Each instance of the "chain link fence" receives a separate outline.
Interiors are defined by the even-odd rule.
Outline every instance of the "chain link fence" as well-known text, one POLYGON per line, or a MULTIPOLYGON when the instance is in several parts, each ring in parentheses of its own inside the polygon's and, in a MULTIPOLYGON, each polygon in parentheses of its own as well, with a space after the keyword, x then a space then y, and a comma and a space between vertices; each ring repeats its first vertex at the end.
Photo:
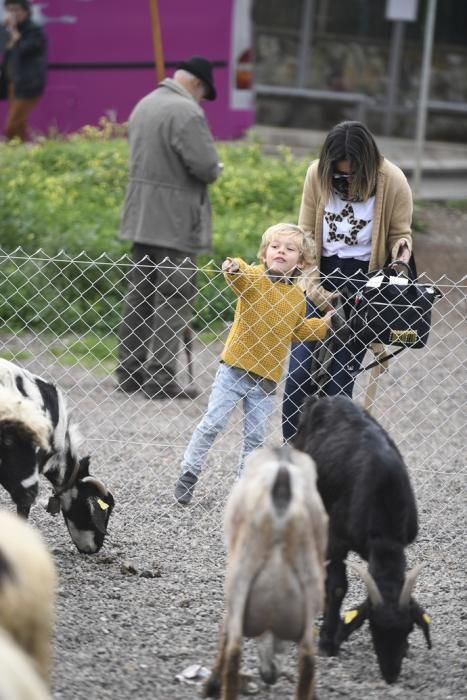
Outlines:
MULTIPOLYGON (((211 262, 198 270, 191 352, 182 343, 177 358, 177 381, 183 386, 193 380, 200 391, 195 400, 147 399, 141 391, 128 394, 118 391, 115 376, 118 330, 131 260, 126 256, 116 261, 104 256, 96 260, 83 254, 72 259, 63 253, 50 257, 39 252, 30 256, 19 250, 1 254, 0 293, 1 344, 0 355, 58 384, 63 389, 79 423, 92 459, 92 472, 106 481, 117 501, 110 539, 140 542, 139 525, 142 519, 151 523, 151 537, 160 532, 169 539, 185 532, 195 533, 208 542, 211 535, 220 536, 223 507, 236 476, 242 441, 242 407, 236 409, 225 432, 218 437, 207 459, 192 506, 184 509, 174 502, 173 492, 183 453, 196 426, 207 407, 210 389, 233 315, 236 300, 227 287, 222 272, 211 262)), ((419 502, 421 527, 417 547, 441 551, 462 540, 466 533, 462 514, 466 450, 465 443, 466 280, 442 279, 420 279, 439 288, 444 296, 434 304, 431 333, 426 348, 415 350, 407 349, 391 361, 379 378, 372 412, 393 437, 408 465, 419 502)), ((274 445, 282 441, 281 424, 282 380, 274 397, 274 408, 267 440, 274 445)), ((355 382, 354 399, 363 403, 370 375, 362 371, 355 382)), ((363 366, 374 358, 369 351, 363 366)), ((2 492, 0 501, 7 503, 6 494, 2 492)))

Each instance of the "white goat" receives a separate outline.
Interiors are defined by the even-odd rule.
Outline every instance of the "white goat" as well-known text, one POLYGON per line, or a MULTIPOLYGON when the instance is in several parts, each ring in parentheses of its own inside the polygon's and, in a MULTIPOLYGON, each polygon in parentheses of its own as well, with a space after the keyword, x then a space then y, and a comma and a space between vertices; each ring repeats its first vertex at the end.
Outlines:
POLYGON ((245 472, 233 489, 226 507, 224 523, 228 554, 225 588, 226 611, 216 663, 204 689, 205 697, 217 696, 221 689, 223 700, 235 700, 238 696, 242 637, 262 637, 263 647, 273 653, 263 655, 260 671, 265 682, 274 683, 277 675, 273 657, 274 640, 286 640, 298 642, 300 646, 299 676, 296 696, 297 700, 310 700, 314 697, 314 622, 323 608, 325 576, 325 555, 327 544, 327 516, 316 487, 316 471, 313 461, 307 455, 286 446, 277 449, 263 448, 256 450, 248 457, 245 472))
POLYGON ((0 630, 0 700, 51 700, 51 697, 44 683, 34 668, 30 659, 12 639, 9 635, 0 630))
POLYGON ((51 635, 53 623, 56 575, 54 562, 39 533, 19 516, 8 512, 0 512, 0 625, 33 661, 38 672, 47 684, 49 680, 51 635))

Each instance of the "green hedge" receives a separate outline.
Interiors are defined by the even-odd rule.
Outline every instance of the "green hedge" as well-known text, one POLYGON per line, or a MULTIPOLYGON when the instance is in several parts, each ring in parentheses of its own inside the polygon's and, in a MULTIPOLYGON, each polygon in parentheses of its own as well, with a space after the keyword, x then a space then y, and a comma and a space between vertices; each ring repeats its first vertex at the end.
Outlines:
MULTIPOLYGON (((70 329, 78 334, 92 331, 104 333, 117 328, 120 318, 122 297, 125 291, 124 266, 120 264, 109 265, 109 261, 119 261, 129 250, 129 244, 118 239, 119 220, 127 179, 127 140, 105 124, 99 129, 88 127, 79 134, 66 139, 52 139, 33 144, 0 144, 0 247, 2 251, 0 282, 0 317, 4 328, 16 331, 26 328, 37 330, 51 329, 57 334, 70 329), (31 259, 21 260, 21 253, 12 254, 18 248, 31 259)), ((230 297, 218 268, 226 255, 240 255, 250 262, 255 260, 261 234, 270 224, 282 221, 296 222, 302 185, 309 159, 295 159, 285 147, 277 157, 265 155, 256 143, 220 143, 218 147, 220 158, 225 164, 223 175, 209 188, 213 211, 213 253, 198 260, 205 272, 199 275, 200 293, 197 302, 199 327, 230 317, 230 297)))

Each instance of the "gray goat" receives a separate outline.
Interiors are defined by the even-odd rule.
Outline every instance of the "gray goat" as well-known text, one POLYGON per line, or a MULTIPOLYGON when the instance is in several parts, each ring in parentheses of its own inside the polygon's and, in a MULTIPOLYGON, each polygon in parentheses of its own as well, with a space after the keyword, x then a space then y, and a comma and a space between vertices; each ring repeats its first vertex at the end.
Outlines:
POLYGON ((51 700, 51 696, 48 691, 44 682, 36 671, 31 660, 13 640, 8 634, 0 629, 0 700, 51 700))
POLYGON ((54 621, 54 607, 56 583, 56 571, 53 559, 38 531, 16 515, 8 512, 0 511, 0 630, 4 630, 29 657, 46 684, 49 680, 52 629, 54 621))
POLYGON ((221 692, 223 700, 235 700, 238 696, 242 637, 261 637, 263 652, 260 672, 265 683, 275 683, 277 675, 273 654, 275 640, 287 640, 300 643, 299 675, 296 700, 310 700, 314 699, 314 623, 322 608, 325 582, 325 555, 327 544, 327 516, 316 488, 316 470, 309 456, 286 446, 277 449, 263 448, 256 450, 248 457, 244 474, 234 486, 226 507, 224 525, 228 554, 225 588, 226 611, 221 634, 218 657, 204 689, 204 697, 213 697, 221 692))

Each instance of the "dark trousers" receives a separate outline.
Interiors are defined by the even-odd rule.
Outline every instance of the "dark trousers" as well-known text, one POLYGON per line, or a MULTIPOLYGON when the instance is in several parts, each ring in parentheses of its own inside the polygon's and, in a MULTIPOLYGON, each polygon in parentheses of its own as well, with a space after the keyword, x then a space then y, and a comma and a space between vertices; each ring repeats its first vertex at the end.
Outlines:
POLYGON ((8 140, 18 138, 24 143, 27 139, 27 122, 29 115, 38 102, 41 97, 25 98, 15 98, 12 82, 8 84, 8 110, 5 127, 5 135, 8 140))
MULTIPOLYGON (((282 409, 282 427, 284 440, 289 440, 295 435, 303 402, 305 398, 316 391, 316 387, 312 381, 311 374, 314 356, 318 343, 314 342, 308 343, 293 343, 285 385, 282 409)), ((324 394, 330 396, 345 394, 351 398, 355 381, 367 348, 353 341, 350 345, 336 345, 335 353, 329 367, 329 381, 321 388, 324 394)), ((345 292, 345 297, 354 295, 359 287, 366 282, 366 273, 368 269, 368 262, 354 259, 341 259, 336 256, 321 259, 321 277, 324 288, 328 290, 345 292)), ((307 298, 307 317, 317 317, 321 315, 311 301, 307 298)))
POLYGON ((196 266, 194 257, 172 249, 149 246, 141 244, 134 244, 132 254, 133 266, 128 276, 128 290, 124 304, 123 317, 119 332, 118 362, 117 375, 119 382, 132 377, 142 385, 149 385, 153 383, 158 386, 163 386, 173 379, 176 373, 176 360, 180 345, 180 338, 183 328, 190 323, 193 312, 193 303, 196 293, 196 266))

